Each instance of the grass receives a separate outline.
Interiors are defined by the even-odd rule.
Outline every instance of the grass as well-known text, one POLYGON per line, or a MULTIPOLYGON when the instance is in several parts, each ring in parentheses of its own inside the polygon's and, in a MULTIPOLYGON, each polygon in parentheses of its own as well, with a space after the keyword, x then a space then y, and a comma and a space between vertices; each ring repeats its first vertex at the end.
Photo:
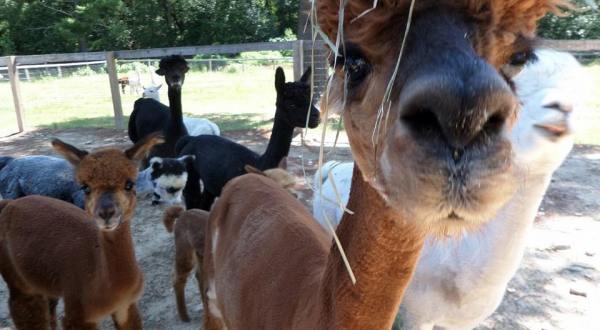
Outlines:
MULTIPOLYGON (((248 66, 244 72, 229 73, 223 72, 191 72, 186 78, 184 93, 184 112, 188 115, 205 117, 218 123, 222 131, 228 131, 270 127, 275 107, 274 72, 273 67, 248 66)), ((83 127, 113 127, 114 121, 108 79, 106 75, 94 75, 90 76, 40 80, 21 83, 26 122, 29 128, 53 128, 57 129, 83 127)), ((576 139, 576 143, 600 145, 600 63, 594 63, 585 67, 591 79, 589 98, 584 101, 584 110, 578 115, 582 118, 576 139)), ((16 121, 9 84, 3 81, 0 85, 0 137, 16 132, 16 121)), ((138 96, 127 93, 121 96, 124 114, 129 115, 138 96)), ((292 69, 290 64, 284 66, 289 81, 292 76, 292 69)), ((167 104, 166 85, 161 90, 161 100, 167 104)), ((329 134, 334 134, 336 125, 332 124, 329 134)), ((146 84, 150 79, 145 79, 146 84)))
MULTIPOLYGON (((274 71, 272 66, 247 66, 244 72, 229 73, 223 72, 191 72, 187 75, 183 92, 184 112, 188 115, 206 117, 218 123, 223 131, 268 127, 272 124, 267 120, 273 117, 275 106, 274 71)), ((55 79, 51 78, 29 82, 21 81, 21 92, 25 109, 25 119, 28 128, 53 128, 57 129, 79 127, 112 127, 114 123, 111 97, 107 75, 92 75, 88 76, 55 79)), ((0 85, 0 134, 4 136, 17 130, 10 85, 3 81, 0 85)), ((125 94, 121 94, 124 115, 128 116, 132 112, 134 102, 140 96, 130 94, 127 89, 125 94)), ((286 76, 290 81, 293 77, 291 65, 284 65, 286 76)), ((161 102, 168 103, 166 85, 161 90, 161 102)), ((148 77, 142 77, 143 81, 150 85, 148 77)))

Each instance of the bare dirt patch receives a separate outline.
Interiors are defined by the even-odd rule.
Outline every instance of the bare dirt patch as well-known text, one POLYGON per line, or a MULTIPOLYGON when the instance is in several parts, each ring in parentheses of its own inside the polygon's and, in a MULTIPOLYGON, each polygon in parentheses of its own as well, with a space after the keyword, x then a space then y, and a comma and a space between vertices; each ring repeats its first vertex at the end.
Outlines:
MULTIPOLYGON (((600 244, 598 240, 600 236, 600 147, 586 146, 577 146, 563 166, 556 173, 539 213, 520 270, 510 284, 504 300, 498 311, 481 325, 479 329, 590 329, 600 324, 600 317, 597 312, 600 305, 600 244)), ((171 273, 174 251, 172 236, 165 231, 161 220, 164 207, 151 206, 149 200, 139 200, 133 224, 133 230, 137 258, 145 274, 145 291, 139 304, 146 329, 198 329, 201 325, 201 306, 197 287, 191 277, 186 292, 192 321, 184 324, 177 318, 173 292, 171 286, 171 273)), ((126 146, 130 143, 124 130, 87 128, 52 131, 42 130, 0 139, 0 155, 18 156, 36 154, 54 155, 49 142, 52 137, 57 137, 76 145, 90 149, 107 146, 126 146)), ((312 178, 318 162, 318 146, 312 139, 308 140, 309 147, 301 146, 297 136, 288 161, 289 169, 301 180, 312 178)), ((250 130, 227 133, 225 135, 259 152, 265 149, 270 132, 250 130)), ((0 280, 0 327, 14 327, 8 314, 6 285, 0 280)), ((352 160, 347 144, 337 149, 335 158, 344 161, 352 160)), ((312 193, 306 184, 299 197, 309 207, 312 193)), ((112 329, 111 322, 105 321, 102 328, 112 329)))

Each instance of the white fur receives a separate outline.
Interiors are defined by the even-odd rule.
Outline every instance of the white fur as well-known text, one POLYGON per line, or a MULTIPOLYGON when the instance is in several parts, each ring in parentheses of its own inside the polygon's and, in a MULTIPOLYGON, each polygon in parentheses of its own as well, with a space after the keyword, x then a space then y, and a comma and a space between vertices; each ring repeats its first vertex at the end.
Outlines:
POLYGON ((213 122, 207 119, 201 118, 188 117, 184 117, 183 120, 189 135, 191 136, 206 135, 215 135, 220 136, 220 130, 218 126, 213 122))
MULTIPOLYGON (((183 120, 189 135, 191 136, 206 135, 220 135, 220 130, 218 126, 213 122, 207 119, 202 118, 188 117, 184 116, 183 120)), ((160 96, 159 89, 161 88, 162 84, 158 86, 154 86, 144 87, 143 97, 155 99, 156 101, 160 102, 160 96)))
POLYGON ((162 83, 161 85, 155 86, 143 87, 143 97, 146 98, 150 98, 154 99, 159 102, 160 102, 160 88, 162 87, 162 83))
POLYGON ((187 181, 188 174, 185 172, 180 175, 176 175, 172 174, 168 175, 163 175, 155 179, 155 193, 160 196, 160 201, 169 204, 181 204, 182 200, 181 198, 183 189, 187 181), (166 188, 179 188, 178 192, 172 193, 168 192, 166 188))
MULTIPOLYGON (((404 329, 431 329, 436 326, 452 329, 468 329, 476 326, 495 311, 501 301, 508 283, 517 270, 524 251, 527 237, 538 209, 553 173, 565 159, 573 145, 572 126, 572 114, 544 106, 558 102, 577 111, 583 74, 577 61, 569 54, 546 50, 537 50, 539 61, 528 66, 515 79, 518 94, 524 106, 510 135, 514 150, 516 165, 527 169, 522 186, 500 212, 477 232, 465 233, 459 238, 445 240, 428 239, 422 253, 413 278, 405 294, 400 311, 404 329), (534 125, 565 123, 570 129, 569 133, 560 137, 554 136, 534 125)), ((324 214, 337 226, 343 214, 337 205, 324 199, 336 200, 329 179, 324 175, 323 195, 320 199, 317 192, 313 201, 313 215, 324 225, 324 214)), ((331 172, 344 203, 347 203, 353 164, 349 163, 334 166, 329 162, 323 166, 331 172)))

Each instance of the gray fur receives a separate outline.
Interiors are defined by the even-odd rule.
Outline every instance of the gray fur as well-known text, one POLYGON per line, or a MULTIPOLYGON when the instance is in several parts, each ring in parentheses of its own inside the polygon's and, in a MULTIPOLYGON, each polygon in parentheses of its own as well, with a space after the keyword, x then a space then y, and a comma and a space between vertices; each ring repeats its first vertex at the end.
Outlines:
POLYGON ((81 189, 80 185, 75 182, 74 175, 74 170, 71 164, 61 158, 46 156, 27 156, 10 160, 0 171, 0 193, 4 199, 13 199, 30 195, 41 195, 56 198, 76 205, 81 208, 84 208, 84 194, 81 189))

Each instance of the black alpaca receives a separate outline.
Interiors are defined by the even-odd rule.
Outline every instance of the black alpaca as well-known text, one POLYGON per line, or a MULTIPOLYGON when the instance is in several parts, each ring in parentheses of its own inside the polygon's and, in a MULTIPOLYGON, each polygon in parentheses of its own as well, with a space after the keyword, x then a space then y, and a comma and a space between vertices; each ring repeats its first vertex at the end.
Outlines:
POLYGON ((165 80, 168 86, 169 108, 154 99, 140 99, 135 102, 134 109, 129 121, 129 136, 132 141, 136 142, 145 136, 156 131, 162 130, 165 138, 165 142, 154 147, 150 153, 148 159, 152 157, 175 157, 177 154, 175 150, 175 145, 180 138, 188 134, 187 130, 183 122, 181 95, 181 89, 185 79, 185 75, 189 69, 186 60, 181 56, 175 55, 162 58, 159 64, 159 69, 155 71, 158 75, 165 76, 165 80), (160 126, 155 124, 160 122, 160 126), (170 116, 168 111, 170 107, 170 116), (163 124, 167 121, 166 125, 163 124))
POLYGON ((277 92, 276 109, 271 137, 267 148, 264 154, 260 155, 243 146, 232 141, 218 136, 208 135, 182 138, 177 145, 177 149, 180 155, 196 155, 193 168, 188 170, 189 174, 187 183, 183 193, 187 208, 201 208, 208 211, 216 196, 219 196, 224 185, 233 178, 245 174, 244 165, 250 165, 263 170, 277 167, 281 160, 288 155, 295 127, 305 127, 308 119, 308 128, 315 128, 319 123, 319 112, 313 105, 311 101, 311 89, 308 81, 311 71, 310 67, 298 82, 285 83, 285 76, 282 68, 277 68, 275 76, 275 87, 277 92), (205 184, 201 192, 200 180, 205 184))
POLYGON ((128 129, 128 134, 132 142, 136 143, 144 137, 154 132, 164 130, 166 129, 167 124, 170 120, 170 111, 169 107, 154 99, 150 98, 140 98, 134 102, 134 108, 129 118, 128 129))

